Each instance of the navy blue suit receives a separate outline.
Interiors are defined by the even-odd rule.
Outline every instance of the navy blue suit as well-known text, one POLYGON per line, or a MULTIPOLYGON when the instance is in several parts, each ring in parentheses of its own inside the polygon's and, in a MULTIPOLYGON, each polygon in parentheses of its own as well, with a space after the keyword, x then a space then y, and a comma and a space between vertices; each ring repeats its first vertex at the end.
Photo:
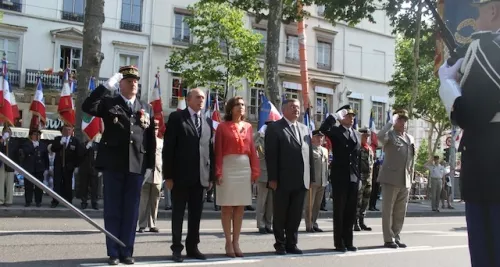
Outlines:
POLYGON ((113 96, 111 92, 101 85, 92 92, 82 105, 82 110, 89 114, 103 119, 105 130, 101 139, 97 155, 96 168, 103 172, 104 182, 104 216, 105 228, 124 243, 126 248, 121 247, 110 239, 106 237, 107 252, 108 256, 118 258, 132 257, 135 238, 135 231, 137 223, 141 189, 146 169, 153 169, 155 165, 155 156, 156 142, 153 113, 150 105, 136 98, 131 110, 121 95, 113 96))

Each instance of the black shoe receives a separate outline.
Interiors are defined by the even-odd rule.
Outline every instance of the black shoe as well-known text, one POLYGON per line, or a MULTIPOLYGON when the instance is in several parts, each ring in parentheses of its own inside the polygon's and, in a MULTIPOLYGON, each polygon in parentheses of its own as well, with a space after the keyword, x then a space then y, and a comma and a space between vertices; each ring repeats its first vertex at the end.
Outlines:
POLYGON ((259 228, 259 233, 262 234, 267 234, 266 228, 259 228))
POLYGON ((36 203, 36 207, 41 207, 43 205, 40 203, 36 203))
POLYGON ((30 207, 31 205, 31 203, 25 203, 24 207, 30 207))
POLYGON ((140 233, 144 233, 145 232, 145 228, 139 228, 137 232, 140 233))
POLYGON ((270 228, 266 227, 265 229, 268 234, 271 234, 275 232, 270 228))
POLYGON ((348 246, 346 247, 347 251, 355 252, 359 249, 357 247, 353 246, 348 246))
POLYGON ((214 209, 216 211, 220 211, 221 210, 220 206, 215 206, 214 209))
POLYGON ((292 254, 303 254, 302 250, 301 250, 296 246, 288 248, 286 250, 287 253, 292 254))
POLYGON ((360 218, 359 221, 359 228, 360 226, 361 230, 366 231, 372 231, 372 228, 367 226, 366 225, 364 222, 364 218, 360 218))
POLYGON ((119 259, 115 257, 109 257, 108 261, 108 265, 118 265, 119 263, 119 259))
POLYGON ((245 209, 247 211, 254 211, 256 210, 252 207, 254 206, 248 205, 250 206, 246 206, 245 209))
POLYGON ((196 247, 195 249, 187 251, 187 257, 201 260, 205 260, 207 259, 205 255, 200 252, 196 247))
POLYGON ((125 257, 121 259, 120 262, 125 264, 128 265, 132 265, 136 262, 135 261, 133 257, 125 257))
POLYGON ((310 233, 314 233, 314 230, 311 228, 306 228, 306 232, 310 233))
POLYGON ((81 203, 81 209, 83 210, 87 208, 88 206, 88 204, 86 203, 81 203))
POLYGON ((327 211, 329 210, 325 208, 327 207, 323 207, 319 209, 322 211, 327 211))
POLYGON ((158 233, 160 232, 159 228, 155 227, 153 227, 149 229, 149 232, 158 233))
POLYGON ((92 209, 97 210, 99 210, 98 204, 96 203, 92 203, 92 209))
POLYGON ((281 247, 275 247, 275 253, 278 255, 286 255, 287 252, 285 248, 281 247))
POLYGON ((402 243, 399 241, 395 241, 395 242, 398 246, 398 247, 402 248, 406 248, 408 246, 406 244, 402 243))
POLYGON ((172 256, 172 260, 175 262, 178 262, 179 263, 184 261, 183 256, 182 258, 181 252, 174 252, 172 256))
POLYGON ((335 247, 334 251, 339 252, 343 252, 341 253, 347 252, 347 248, 345 247, 335 247))
POLYGON ((165 210, 172 210, 172 207, 171 206, 167 206, 166 208, 165 206, 165 210))
POLYGON ((377 210, 373 207, 371 207, 367 210, 371 211, 375 211, 377 210))
POLYGON ((207 198, 207 202, 209 203, 213 203, 213 198, 209 197, 211 198, 207 198))
POLYGON ((313 230, 316 232, 323 232, 323 230, 316 226, 313 226, 313 230))
POLYGON ((361 231, 360 225, 357 223, 355 223, 353 230, 356 231, 361 231))
POLYGON ((51 203, 51 208, 55 208, 60 204, 58 203, 53 203, 55 202, 51 203))
POLYGON ((4 205, 5 207, 9 207, 13 204, 9 204, 5 203, 4 205))
POLYGON ((394 242, 385 242, 384 245, 384 247, 388 248, 392 248, 395 249, 399 247, 398 244, 397 244, 394 242))

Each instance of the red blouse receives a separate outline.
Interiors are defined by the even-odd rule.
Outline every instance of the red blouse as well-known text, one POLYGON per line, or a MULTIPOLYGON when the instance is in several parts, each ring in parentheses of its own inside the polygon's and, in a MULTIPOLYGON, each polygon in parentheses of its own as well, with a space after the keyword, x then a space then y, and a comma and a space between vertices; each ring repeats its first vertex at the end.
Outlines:
POLYGON ((223 157, 227 155, 236 154, 247 154, 250 160, 251 174, 252 181, 254 181, 260 176, 260 170, 259 161, 253 139, 253 130, 251 124, 246 122, 242 122, 242 130, 238 132, 238 128, 236 124, 232 122, 222 122, 217 127, 215 137, 215 173, 217 178, 222 177, 222 171, 223 157))

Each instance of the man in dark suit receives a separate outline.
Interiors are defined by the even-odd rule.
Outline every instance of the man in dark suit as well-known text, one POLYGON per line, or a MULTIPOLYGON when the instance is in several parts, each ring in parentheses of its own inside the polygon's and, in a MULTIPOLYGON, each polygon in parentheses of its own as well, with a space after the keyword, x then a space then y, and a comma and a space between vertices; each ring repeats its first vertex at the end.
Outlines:
MULTIPOLYGON (((51 149, 56 153, 54 161, 54 191, 57 193, 70 203, 72 203, 73 195, 73 174, 75 170, 79 165, 83 152, 83 148, 81 142, 73 136, 74 127, 66 124, 61 128, 62 135, 55 138, 53 141, 51 149)), ((51 206, 53 208, 57 207, 60 203, 53 198, 51 206)))
POLYGON ((332 190, 334 209, 334 242, 335 250, 340 252, 351 251, 357 251, 357 249, 353 244, 353 228, 356 218, 358 190, 360 175, 360 150, 361 138, 359 133, 352 128, 354 123, 355 112, 349 105, 345 105, 338 110, 335 114, 329 116, 320 127, 320 131, 324 133, 331 141, 333 158, 331 164, 330 181, 332 185, 332 190), (336 125, 338 119, 341 125, 336 125))
POLYGON ((173 260, 178 263, 183 261, 181 253, 184 248, 182 244, 182 228, 185 209, 188 204, 188 231, 186 239, 186 253, 188 257, 203 260, 207 258, 198 250, 200 222, 203 208, 204 190, 212 187, 215 178, 213 141, 213 124, 211 118, 206 118, 201 114, 205 101, 205 93, 199 89, 192 89, 187 96, 187 109, 171 113, 168 120, 166 134, 164 138, 163 159, 163 170, 166 186, 171 192, 172 204, 172 242, 173 260))
POLYGON ((127 264, 134 264, 133 255, 135 236, 142 185, 144 179, 149 177, 155 165, 155 159, 156 141, 153 112, 151 106, 136 97, 138 89, 139 73, 135 66, 123 66, 114 76, 94 90, 82 105, 82 110, 90 115, 102 118, 104 123, 105 129, 101 138, 97 155, 96 169, 103 171, 104 183, 104 218, 105 228, 127 245, 124 249, 110 239, 106 238, 107 253, 109 257, 108 264, 116 266, 120 262, 127 264), (118 84, 120 90, 118 95, 115 94, 118 84))
POLYGON ((78 177, 78 186, 77 195, 81 200, 81 208, 86 209, 88 205, 88 198, 90 192, 91 204, 93 210, 98 210, 98 178, 99 174, 96 168, 96 163, 98 148, 98 143, 91 140, 86 142, 81 164, 79 168, 78 177))
POLYGON ((294 254, 302 254, 302 252, 297 246, 297 238, 298 230, 302 216, 303 207, 306 193, 310 186, 310 182, 314 180, 313 154, 309 129, 303 124, 297 121, 300 115, 300 102, 295 99, 288 99, 283 102, 282 109, 284 118, 267 126, 265 138, 265 146, 266 162, 268 177, 268 187, 275 191, 273 208, 274 212, 273 225, 275 238, 276 242, 274 246, 278 255, 282 255, 287 253, 294 254))
MULTIPOLYGON (((29 132, 29 136, 30 140, 26 140, 21 147, 23 158, 22 167, 42 183, 44 179, 44 172, 48 171, 49 167, 49 161, 47 145, 44 143, 40 143, 41 132, 36 129, 31 129, 29 132)), ((25 179, 25 206, 28 207, 31 205, 33 197, 33 191, 35 196, 35 202, 37 207, 41 207, 43 193, 42 189, 36 186, 27 179, 25 179)))

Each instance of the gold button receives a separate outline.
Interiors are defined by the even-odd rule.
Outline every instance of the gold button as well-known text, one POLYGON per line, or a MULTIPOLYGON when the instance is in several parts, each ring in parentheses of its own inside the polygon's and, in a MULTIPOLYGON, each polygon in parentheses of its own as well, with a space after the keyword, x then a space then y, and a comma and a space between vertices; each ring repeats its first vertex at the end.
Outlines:
POLYGON ((133 142, 131 139, 130 143, 132 144, 133 142))
POLYGON ((129 132, 132 134, 133 134, 133 131, 129 132))
POLYGON ((132 123, 131 121, 131 125, 135 125, 132 123))

